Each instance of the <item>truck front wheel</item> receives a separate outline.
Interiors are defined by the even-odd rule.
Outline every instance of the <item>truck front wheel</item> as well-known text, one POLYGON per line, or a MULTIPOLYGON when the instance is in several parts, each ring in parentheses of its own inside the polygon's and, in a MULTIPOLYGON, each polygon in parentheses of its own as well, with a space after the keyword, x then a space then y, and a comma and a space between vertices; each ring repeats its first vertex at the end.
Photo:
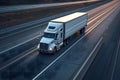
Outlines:
POLYGON ((55 47, 54 50, 53 54, 57 52, 57 47, 55 47))

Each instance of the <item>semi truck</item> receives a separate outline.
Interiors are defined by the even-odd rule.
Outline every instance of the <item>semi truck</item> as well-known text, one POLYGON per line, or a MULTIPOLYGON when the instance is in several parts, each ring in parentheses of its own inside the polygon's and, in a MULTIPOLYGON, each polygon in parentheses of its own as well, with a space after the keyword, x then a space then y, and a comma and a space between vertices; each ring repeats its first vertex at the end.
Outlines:
POLYGON ((68 44, 69 41, 68 41, 70 37, 74 34, 79 31, 81 35, 82 34, 85 32, 85 28, 87 27, 88 14, 84 12, 76 12, 71 14, 55 19, 51 20, 48 24, 48 25, 44 31, 44 34, 41 39, 37 47, 39 52, 44 53, 48 53, 52 54, 61 49, 62 46, 68 44))

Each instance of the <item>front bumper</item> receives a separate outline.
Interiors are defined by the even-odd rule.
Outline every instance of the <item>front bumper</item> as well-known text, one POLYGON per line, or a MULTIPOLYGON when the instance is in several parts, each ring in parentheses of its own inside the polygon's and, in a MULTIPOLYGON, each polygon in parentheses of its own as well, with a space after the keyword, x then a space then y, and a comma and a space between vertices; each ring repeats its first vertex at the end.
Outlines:
POLYGON ((50 53, 50 54, 54 53, 54 51, 48 50, 43 50, 39 49, 39 52, 42 53, 50 53))

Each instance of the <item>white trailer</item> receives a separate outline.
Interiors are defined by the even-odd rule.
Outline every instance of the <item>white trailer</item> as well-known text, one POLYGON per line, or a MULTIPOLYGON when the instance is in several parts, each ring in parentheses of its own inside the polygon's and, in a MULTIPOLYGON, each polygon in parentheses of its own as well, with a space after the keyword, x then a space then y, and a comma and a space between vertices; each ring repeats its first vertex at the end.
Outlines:
POLYGON ((61 46, 65 44, 65 46, 68 42, 69 37, 76 33, 76 32, 80 31, 80 33, 84 33, 85 29, 87 25, 88 16, 87 13, 81 12, 78 12, 65 16, 52 20, 49 22, 47 27, 44 32, 44 34, 38 45, 38 50, 41 52, 49 53, 53 53, 60 49, 61 47, 61 46))

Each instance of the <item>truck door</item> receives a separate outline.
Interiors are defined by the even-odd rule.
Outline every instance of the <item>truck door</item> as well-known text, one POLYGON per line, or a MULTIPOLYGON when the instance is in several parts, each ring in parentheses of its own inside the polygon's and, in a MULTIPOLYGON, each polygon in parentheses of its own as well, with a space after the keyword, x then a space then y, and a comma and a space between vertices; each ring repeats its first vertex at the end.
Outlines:
POLYGON ((58 43, 64 42, 63 41, 63 29, 62 27, 59 31, 58 36, 58 43))

